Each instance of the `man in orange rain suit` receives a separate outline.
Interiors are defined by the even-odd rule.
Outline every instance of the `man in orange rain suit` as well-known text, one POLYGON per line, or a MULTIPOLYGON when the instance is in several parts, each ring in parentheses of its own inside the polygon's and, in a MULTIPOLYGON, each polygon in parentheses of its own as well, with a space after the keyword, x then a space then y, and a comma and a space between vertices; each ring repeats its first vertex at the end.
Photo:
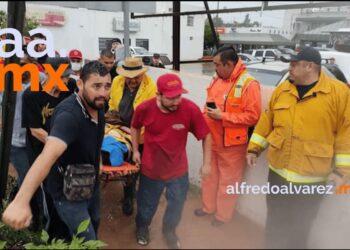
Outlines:
POLYGON ((226 194, 227 186, 241 181, 244 167, 248 140, 248 129, 256 124, 259 118, 261 111, 261 101, 260 86, 257 80, 248 74, 245 66, 234 48, 225 46, 218 49, 213 58, 213 61, 217 76, 215 77, 207 90, 207 102, 215 102, 215 108, 206 107, 204 113, 212 135, 212 150, 211 175, 202 178, 202 199, 203 207, 194 211, 195 215, 200 217, 205 215, 214 214, 215 218, 212 222, 212 226, 218 226, 231 220, 235 206, 237 195, 226 194))

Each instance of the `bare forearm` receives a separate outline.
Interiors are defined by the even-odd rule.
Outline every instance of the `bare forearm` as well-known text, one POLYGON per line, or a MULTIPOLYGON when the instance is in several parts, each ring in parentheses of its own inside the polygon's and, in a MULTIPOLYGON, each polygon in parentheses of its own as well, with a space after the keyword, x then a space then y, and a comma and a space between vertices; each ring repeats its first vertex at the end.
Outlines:
POLYGON ((33 136, 44 144, 45 144, 48 136, 48 134, 44 129, 38 128, 32 129, 34 128, 30 128, 31 133, 33 136))
POLYGON ((138 150, 140 139, 140 129, 136 129, 132 127, 131 130, 131 134, 132 142, 133 152, 137 152, 138 150))
POLYGON ((203 140, 202 144, 203 152, 203 164, 210 164, 211 162, 211 137, 209 133, 203 140))

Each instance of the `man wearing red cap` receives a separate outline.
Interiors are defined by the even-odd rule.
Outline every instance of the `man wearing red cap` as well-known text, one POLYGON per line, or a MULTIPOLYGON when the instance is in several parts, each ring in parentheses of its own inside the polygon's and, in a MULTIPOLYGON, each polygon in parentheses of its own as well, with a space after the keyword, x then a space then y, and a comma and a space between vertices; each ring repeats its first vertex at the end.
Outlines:
POLYGON ((180 96, 188 91, 183 89, 181 80, 176 74, 166 74, 159 77, 157 81, 157 96, 143 103, 136 108, 133 118, 131 131, 133 147, 133 159, 136 163, 141 164, 140 183, 137 198, 137 205, 138 209, 136 219, 136 225, 137 229, 136 234, 138 244, 146 246, 149 242, 149 233, 148 228, 155 213, 163 190, 166 189, 166 198, 168 203, 163 220, 163 226, 162 231, 169 248, 176 249, 180 249, 180 243, 175 232, 177 226, 180 220, 189 185, 188 174, 188 164, 186 152, 186 145, 188 132, 193 133, 196 138, 203 141, 203 157, 204 161, 201 170, 201 174, 206 175, 210 172, 210 138, 209 129, 198 106, 191 101, 180 96), (138 149, 141 127, 145 127, 144 138, 144 149, 142 157, 142 162, 138 149))
POLYGON ((78 80, 80 76, 80 72, 83 65, 82 64, 82 53, 80 50, 74 49, 69 52, 69 57, 71 65, 71 69, 75 72, 69 76, 76 80, 78 80))

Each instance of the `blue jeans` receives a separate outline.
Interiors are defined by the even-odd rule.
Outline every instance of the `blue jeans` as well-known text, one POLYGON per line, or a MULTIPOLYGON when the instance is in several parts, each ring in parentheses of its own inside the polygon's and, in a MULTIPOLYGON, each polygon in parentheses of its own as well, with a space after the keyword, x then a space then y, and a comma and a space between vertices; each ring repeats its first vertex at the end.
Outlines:
POLYGON ((99 184, 97 184, 93 195, 90 199, 81 201, 68 201, 63 194, 61 199, 53 201, 58 214, 62 220, 67 226, 72 237, 77 231, 78 227, 81 222, 89 218, 90 222, 88 229, 84 232, 77 236, 80 237, 85 237, 85 241, 92 240, 97 240, 97 232, 99 224, 100 218, 100 195, 99 184))
POLYGON ((21 185, 24 179, 24 178, 28 171, 30 166, 29 165, 28 157, 27 156, 27 152, 25 147, 21 147, 11 146, 10 156, 10 160, 12 164, 13 164, 17 172, 18 176, 17 182, 19 187, 21 185))
POLYGON ((136 224, 137 228, 148 228, 156 211, 159 201, 161 195, 165 187, 166 191, 167 206, 165 214, 163 218, 163 232, 174 232, 176 228, 180 221, 183 208, 186 198, 189 186, 188 174, 174 179, 164 181, 162 180, 154 180, 149 178, 142 174, 141 173, 140 178, 139 189, 137 193, 137 207, 138 209, 136 219, 136 224))

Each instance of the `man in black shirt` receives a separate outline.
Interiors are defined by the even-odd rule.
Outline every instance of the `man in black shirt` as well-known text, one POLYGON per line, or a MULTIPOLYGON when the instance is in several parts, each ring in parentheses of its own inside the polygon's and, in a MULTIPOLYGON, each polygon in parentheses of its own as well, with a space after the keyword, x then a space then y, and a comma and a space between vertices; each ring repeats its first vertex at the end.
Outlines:
MULTIPOLYGON (((42 89, 48 82, 49 75, 46 73, 45 79, 40 85, 40 91, 36 92, 32 92, 28 87, 23 94, 22 123, 22 127, 26 128, 26 148, 29 165, 32 165, 34 161, 43 150, 50 128, 50 122, 54 109, 60 102, 71 94, 70 92, 62 92, 55 87, 49 91, 45 91, 42 89)), ((41 217, 45 216, 47 221, 46 229, 51 237, 65 237, 65 230, 59 230, 64 227, 53 207, 52 199, 46 194, 45 182, 42 189, 37 191, 31 203, 34 216, 32 230, 40 230, 41 217), (48 209, 48 214, 44 214, 45 209, 46 205, 48 209)), ((48 57, 46 63, 51 65, 55 72, 63 64, 69 64, 69 60, 62 58, 52 58, 48 57)), ((72 71, 69 66, 62 74, 61 79, 64 83, 68 84, 68 78, 72 71)))
POLYGON ((104 114, 103 109, 109 97, 111 85, 111 80, 110 75, 106 68, 96 60, 88 63, 83 67, 78 85, 79 92, 67 98, 57 106, 52 117, 51 126, 51 130, 46 142, 43 150, 31 167, 17 195, 4 212, 3 219, 5 223, 18 230, 29 226, 32 217, 29 202, 35 191, 43 180, 48 176, 48 190, 54 201, 55 208, 62 219, 68 227, 71 235, 75 233, 79 224, 86 219, 90 219, 89 229, 79 235, 85 237, 85 241, 97 239, 97 230, 99 222, 99 183, 97 177, 99 170, 99 154, 104 133, 104 114), (60 171, 61 167, 64 171, 67 166, 73 164, 86 164, 93 165, 95 169, 95 183, 92 197, 84 200, 76 201, 70 201, 63 191, 63 175, 60 171))
POLYGON ((106 67, 109 72, 111 76, 111 80, 113 81, 113 80, 118 74, 116 70, 115 61, 115 56, 110 50, 106 49, 105 49, 101 51, 99 61, 106 67))

